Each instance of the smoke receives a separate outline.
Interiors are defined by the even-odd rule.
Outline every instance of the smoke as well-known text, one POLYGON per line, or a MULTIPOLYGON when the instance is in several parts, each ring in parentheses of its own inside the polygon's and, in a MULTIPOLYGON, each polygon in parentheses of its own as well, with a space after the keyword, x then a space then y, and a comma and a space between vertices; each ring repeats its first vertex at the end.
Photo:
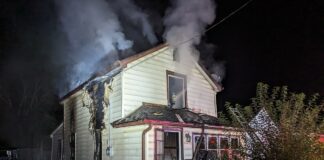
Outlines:
POLYGON ((179 53, 180 63, 185 64, 187 66, 185 70, 187 73, 193 66, 192 59, 198 62, 199 56, 199 51, 194 47, 200 43, 203 32, 207 25, 211 24, 215 18, 215 3, 211 0, 176 0, 172 2, 172 6, 167 10, 166 15, 164 22, 166 29, 164 36, 168 44, 176 49, 177 55, 179 53))
POLYGON ((149 42, 149 43, 153 45, 157 43, 157 38, 153 31, 152 27, 149 21, 148 20, 148 15, 141 11, 141 9, 134 4, 133 1, 127 0, 110 0, 109 2, 113 7, 115 9, 119 16, 123 16, 123 20, 125 18, 129 20, 129 22, 133 24, 134 25, 139 26, 141 27, 141 31, 143 36, 146 37, 149 42))
POLYGON ((55 0, 59 10, 59 17, 62 28, 66 34, 70 46, 67 52, 65 63, 69 63, 65 66, 68 66, 65 72, 66 81, 68 81, 68 90, 72 89, 87 79, 100 68, 105 68, 109 64, 119 59, 134 53, 133 47, 137 44, 131 40, 135 39, 131 34, 126 36, 125 31, 128 32, 124 28, 125 24, 119 20, 124 18, 130 24, 137 27, 141 30, 141 35, 148 41, 150 45, 157 43, 157 39, 149 22, 147 19, 148 16, 141 11, 131 0, 120 0, 116 1, 110 0, 55 0), (102 59, 106 59, 102 65, 102 59))
POLYGON ((219 50, 217 46, 215 44, 209 43, 204 42, 197 46, 197 48, 201 54, 200 55, 200 59, 201 57, 200 63, 211 73, 211 77, 216 81, 220 84, 225 77, 226 75, 225 68, 226 62, 220 59, 224 59, 220 57, 219 56, 219 50))
POLYGON ((183 64, 176 68, 185 73, 191 73, 190 71, 194 66, 193 60, 198 62, 201 52, 203 65, 212 73, 212 77, 218 82, 221 82, 225 75, 225 62, 217 62, 213 56, 216 50, 216 46, 210 43, 202 42, 201 37, 203 36, 205 28, 209 25, 214 21, 216 16, 215 11, 216 7, 215 3, 211 0, 177 0, 172 2, 172 6, 167 10, 166 15, 164 22, 166 29, 164 37, 169 45, 175 49, 175 54, 179 54, 180 63, 183 64))

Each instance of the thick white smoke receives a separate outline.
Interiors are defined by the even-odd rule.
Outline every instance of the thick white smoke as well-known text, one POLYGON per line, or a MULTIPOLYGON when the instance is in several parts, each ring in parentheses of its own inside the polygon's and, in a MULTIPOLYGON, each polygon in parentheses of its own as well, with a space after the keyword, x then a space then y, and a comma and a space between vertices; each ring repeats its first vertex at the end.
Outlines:
POLYGON ((142 31, 142 35, 144 35, 152 45, 157 43, 157 41, 158 41, 156 36, 149 21, 148 20, 148 15, 141 11, 141 9, 135 5, 133 1, 129 0, 110 0, 109 2, 117 12, 121 13, 126 18, 128 18, 133 25, 138 25, 141 27, 142 31))
POLYGON ((166 29, 164 36, 168 44, 175 48, 178 53, 180 57, 180 63, 187 65, 189 65, 185 70, 189 72, 190 66, 192 64, 192 59, 198 60, 199 54, 195 47, 197 45, 200 43, 201 37, 206 26, 210 24, 214 21, 215 17, 215 3, 211 0, 176 0, 172 2, 172 7, 168 9, 164 22, 166 29))
POLYGON ((99 69, 108 66, 100 66, 100 61, 105 57, 105 64, 108 64, 118 59, 120 52, 132 52, 133 43, 125 34, 119 19, 119 13, 121 12, 127 15, 130 23, 137 26, 142 30, 142 34, 151 44, 155 44, 157 40, 150 24, 147 19, 147 15, 141 12, 141 11, 132 1, 126 0, 117 0, 119 1, 105 0, 55 0, 58 8, 61 25, 70 43, 69 55, 65 55, 71 60, 67 66, 72 66, 67 71, 66 76, 69 86, 69 91, 90 77, 95 72, 99 69))

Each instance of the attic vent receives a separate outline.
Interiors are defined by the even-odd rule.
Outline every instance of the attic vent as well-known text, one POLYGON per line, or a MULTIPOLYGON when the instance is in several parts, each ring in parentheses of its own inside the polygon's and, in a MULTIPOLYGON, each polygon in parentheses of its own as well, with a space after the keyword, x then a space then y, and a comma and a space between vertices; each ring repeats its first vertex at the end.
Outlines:
POLYGON ((173 61, 179 62, 180 60, 180 56, 177 48, 176 47, 173 51, 173 61))

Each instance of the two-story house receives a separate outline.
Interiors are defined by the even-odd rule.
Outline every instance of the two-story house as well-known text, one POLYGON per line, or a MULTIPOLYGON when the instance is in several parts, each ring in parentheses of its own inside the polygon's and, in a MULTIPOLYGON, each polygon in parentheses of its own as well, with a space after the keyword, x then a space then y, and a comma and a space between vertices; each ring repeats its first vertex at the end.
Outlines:
POLYGON ((107 160, 133 160, 186 159, 192 159, 196 150, 207 151, 205 156, 232 156, 240 141, 239 132, 234 128, 222 125, 217 118, 216 96, 222 89, 198 63, 184 64, 178 62, 175 50, 164 44, 114 63, 105 73, 98 74, 63 97, 61 102, 64 106, 64 116, 63 129, 64 135, 63 156, 65 160, 73 159, 80 160, 98 159, 107 160), (200 148, 196 147, 198 142, 200 148), (200 140, 201 136, 205 137, 200 140))

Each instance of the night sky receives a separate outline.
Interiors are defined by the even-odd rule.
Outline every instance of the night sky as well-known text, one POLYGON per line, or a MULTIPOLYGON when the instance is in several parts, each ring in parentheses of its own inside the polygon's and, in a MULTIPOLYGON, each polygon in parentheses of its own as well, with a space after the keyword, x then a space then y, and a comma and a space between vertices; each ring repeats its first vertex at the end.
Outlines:
MULTIPOLYGON (((264 82, 273 85, 287 85, 290 90, 309 94, 316 93, 324 94, 324 0, 254 0, 251 4, 209 32, 203 37, 203 41, 216 45, 213 56, 216 61, 223 61, 226 65, 226 76, 223 82, 224 90, 218 96, 219 109, 226 101, 247 104, 254 95, 256 82, 264 82)), ((36 0, 32 1, 22 0, 1 0, 0 5, 0 108, 0 147, 25 147, 38 144, 36 136, 47 136, 62 120, 62 108, 58 105, 59 100, 57 84, 62 83, 60 79, 64 76, 63 70, 68 67, 59 62, 65 61, 64 54, 59 54, 67 49, 63 47, 67 44, 66 35, 60 30, 56 6, 52 0, 36 0), (29 103, 34 97, 39 97, 31 104, 29 103), (26 92, 22 92, 21 88, 25 88, 26 92), (25 95, 37 95, 35 96, 23 96, 25 95)), ((169 3, 165 1, 136 0, 136 4, 155 19, 154 28, 159 37, 159 41, 162 42, 163 26, 161 20, 169 3)), ((246 2, 245 0, 217 0, 216 23, 246 2)))

